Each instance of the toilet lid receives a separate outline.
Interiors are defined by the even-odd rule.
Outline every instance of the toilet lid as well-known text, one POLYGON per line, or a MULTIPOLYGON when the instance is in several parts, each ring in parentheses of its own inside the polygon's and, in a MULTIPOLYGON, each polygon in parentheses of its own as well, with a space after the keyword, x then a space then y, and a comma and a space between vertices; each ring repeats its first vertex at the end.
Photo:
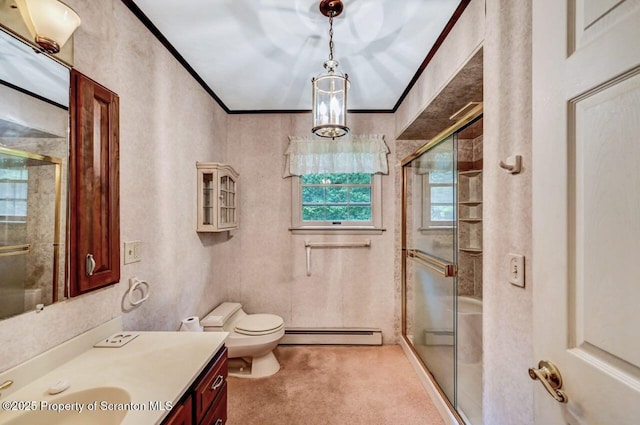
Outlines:
POLYGON ((269 314, 251 314, 253 315, 248 315, 239 320, 235 327, 236 332, 247 335, 258 335, 275 332, 279 330, 283 327, 283 320, 280 316, 269 314))

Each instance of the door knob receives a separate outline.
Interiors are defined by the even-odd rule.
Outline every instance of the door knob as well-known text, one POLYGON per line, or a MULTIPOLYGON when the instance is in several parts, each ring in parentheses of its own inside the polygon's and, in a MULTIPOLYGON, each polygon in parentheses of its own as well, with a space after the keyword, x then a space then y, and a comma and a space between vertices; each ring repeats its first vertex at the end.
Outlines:
POLYGON ((531 379, 540 381, 544 387, 555 400, 561 403, 568 403, 568 398, 565 393, 561 390, 562 386, 562 378, 559 370, 552 362, 543 360, 538 363, 538 368, 529 368, 529 374, 531 379))

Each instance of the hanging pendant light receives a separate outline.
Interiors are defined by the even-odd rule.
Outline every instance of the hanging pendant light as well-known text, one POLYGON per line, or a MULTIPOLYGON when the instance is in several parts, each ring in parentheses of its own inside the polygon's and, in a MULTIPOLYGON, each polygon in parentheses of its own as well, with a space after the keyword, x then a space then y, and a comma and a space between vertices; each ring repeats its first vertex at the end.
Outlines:
POLYGON ((313 125, 312 132, 320 137, 331 138, 341 137, 348 134, 350 130, 347 125, 347 92, 349 84, 348 75, 335 70, 340 65, 333 57, 333 18, 339 15, 343 10, 343 3, 339 0, 321 0, 320 7, 321 13, 329 18, 330 29, 329 58, 324 64, 325 72, 312 79, 312 104, 313 125))

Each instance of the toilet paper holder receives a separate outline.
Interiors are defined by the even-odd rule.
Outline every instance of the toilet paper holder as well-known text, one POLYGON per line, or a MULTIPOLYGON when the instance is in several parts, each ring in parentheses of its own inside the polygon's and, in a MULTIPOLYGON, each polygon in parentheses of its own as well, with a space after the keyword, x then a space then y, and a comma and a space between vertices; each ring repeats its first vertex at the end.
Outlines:
POLYGON ((150 285, 146 281, 138 279, 137 277, 133 277, 129 279, 129 288, 126 294, 127 299, 130 304, 134 306, 137 306, 148 300, 150 293, 150 285), (141 294, 141 298, 134 301, 133 294, 137 289, 141 294))

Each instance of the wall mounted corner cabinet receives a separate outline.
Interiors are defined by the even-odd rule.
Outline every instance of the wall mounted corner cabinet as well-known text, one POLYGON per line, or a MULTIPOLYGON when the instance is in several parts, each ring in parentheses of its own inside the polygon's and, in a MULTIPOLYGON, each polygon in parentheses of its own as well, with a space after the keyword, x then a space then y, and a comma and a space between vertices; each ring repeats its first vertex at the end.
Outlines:
POLYGON ((119 227, 119 96, 73 69, 71 73, 71 94, 70 115, 71 119, 70 156, 70 184, 69 295, 76 296, 120 281, 119 227))
POLYGON ((238 212, 237 208, 238 198, 238 173, 229 165, 211 162, 197 162, 198 179, 197 214, 197 232, 218 232, 238 229, 238 212))

